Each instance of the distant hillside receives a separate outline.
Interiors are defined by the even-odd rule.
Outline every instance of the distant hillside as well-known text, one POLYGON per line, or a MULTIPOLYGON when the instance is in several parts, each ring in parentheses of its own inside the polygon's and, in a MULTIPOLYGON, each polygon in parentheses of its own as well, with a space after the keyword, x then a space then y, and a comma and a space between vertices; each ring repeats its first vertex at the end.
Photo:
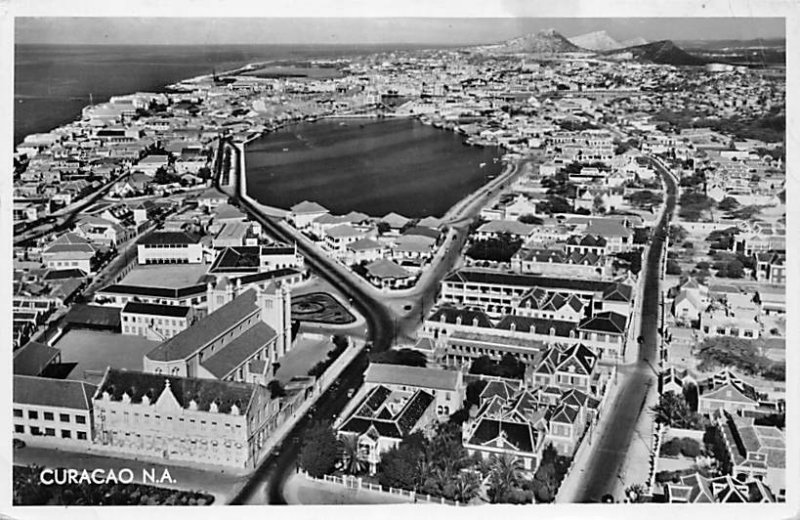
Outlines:
POLYGON ((569 38, 569 41, 576 46, 587 49, 597 51, 617 50, 625 46, 615 40, 605 31, 597 31, 569 38))
POLYGON ((552 54, 572 52, 586 52, 587 50, 574 44, 562 35, 553 29, 549 29, 526 35, 506 41, 497 46, 492 46, 492 50, 507 53, 521 53, 552 54))
POLYGON ((649 43, 645 38, 641 37, 638 37, 621 42, 621 47, 630 47, 642 45, 649 43))
POLYGON ((717 50, 730 50, 743 49, 766 48, 786 48, 786 38, 770 38, 766 39, 734 40, 688 40, 676 42, 685 49, 710 51, 717 50))
POLYGON ((706 60, 690 54, 679 47, 669 40, 663 40, 642 45, 634 46, 604 53, 609 56, 620 55, 630 53, 633 59, 660 64, 679 65, 702 65, 706 63, 706 60))

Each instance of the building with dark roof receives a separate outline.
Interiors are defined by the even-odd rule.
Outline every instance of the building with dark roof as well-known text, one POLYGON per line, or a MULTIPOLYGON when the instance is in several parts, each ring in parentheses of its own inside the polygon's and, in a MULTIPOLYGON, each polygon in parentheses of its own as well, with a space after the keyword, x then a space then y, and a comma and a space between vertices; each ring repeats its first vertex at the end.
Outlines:
POLYGON ((109 368, 92 398, 93 406, 95 449, 131 457, 154 457, 167 460, 174 464, 196 463, 238 468, 254 468, 261 456, 266 442, 278 426, 279 400, 271 398, 269 389, 261 385, 210 379, 189 378, 109 368))
POLYGON ((786 492, 786 445, 784 432, 777 427, 756 425, 752 417, 741 417, 727 411, 720 410, 715 415, 722 440, 726 448, 726 457, 733 475, 763 481, 776 497, 784 500, 786 492))
POLYGON ((666 483, 664 487, 664 495, 667 503, 690 503, 771 503, 776 502, 776 498, 770 489, 757 479, 750 479, 744 480, 728 475, 716 477, 706 477, 698 473, 681 476, 678 481, 666 483))
MULTIPOLYGON (((437 368, 416 367, 376 363, 371 363, 364 375, 364 384, 359 392, 366 392, 377 386, 382 386, 392 390, 410 391, 415 390, 423 390, 433 395, 435 399, 436 412, 437 418, 441 421, 447 421, 452 413, 460 409, 464 399, 466 387, 462 372, 458 370, 444 370, 437 368)), ((357 394, 354 399, 358 398, 357 394)))
POLYGON ((516 400, 512 398, 507 400, 497 395, 483 399, 476 418, 463 425, 463 444, 469 454, 478 454, 484 459, 509 455, 517 458, 525 471, 533 474, 538 467, 545 444, 546 425, 543 419, 546 406, 539 404, 534 397, 530 406, 521 408, 515 405, 516 400))
POLYGON ((393 390, 381 384, 369 390, 352 413, 343 420, 337 430, 338 437, 355 437, 358 444, 360 456, 369 466, 371 475, 375 473, 382 454, 399 444, 403 437, 426 426, 436 420, 435 400, 432 394, 422 390, 393 390))
POLYGON ((138 264, 174 264, 201 263, 204 257, 203 248, 199 236, 182 231, 157 231, 142 238, 137 242, 138 258, 138 264))
POLYGON ((550 276, 543 276, 468 269, 461 269, 446 277, 442 283, 439 299, 441 303, 481 307, 491 316, 513 313, 525 296, 532 290, 537 288, 550 293, 559 293, 578 296, 593 312, 612 310, 628 315, 632 306, 634 295, 632 286, 627 283, 590 279, 558 278, 550 276))
POLYGON ((91 399, 96 387, 86 382, 21 375, 13 375, 13 411, 12 416, 14 437, 26 440, 34 440, 57 446, 69 447, 88 444, 92 439, 92 404, 91 399))
POLYGON ((225 290, 210 291, 209 314, 193 322, 189 327, 168 339, 146 354, 144 360, 144 371, 152 373, 188 377, 211 378, 235 381, 262 382, 265 377, 270 374, 274 363, 285 354, 291 346, 291 296, 288 289, 271 281, 266 287, 256 286, 244 289, 243 284, 229 284, 225 290), (249 368, 255 360, 265 361, 266 365, 261 373, 252 373, 249 368))
POLYGON ((96 291, 96 298, 110 301, 108 305, 121 308, 130 301, 155 304, 184 306, 198 308, 205 307, 207 299, 207 284, 201 283, 177 288, 120 284, 113 284, 96 291))
POLYGON ((60 349, 37 342, 31 341, 14 352, 13 359, 13 371, 14 375, 40 376, 50 364, 56 363, 60 363, 61 357, 61 353, 60 349))
POLYGON ((588 393, 592 392, 592 377, 597 367, 598 355, 585 345, 581 344, 575 344, 570 346, 554 345, 547 348, 542 354, 541 360, 532 371, 533 384, 538 387, 556 386, 565 391, 574 388, 588 393))
POLYGON ((193 322, 195 318, 195 313, 192 307, 173 305, 158 304, 129 301, 120 311, 121 327, 122 333, 128 335, 139 335, 151 340, 164 341, 187 329, 193 322))

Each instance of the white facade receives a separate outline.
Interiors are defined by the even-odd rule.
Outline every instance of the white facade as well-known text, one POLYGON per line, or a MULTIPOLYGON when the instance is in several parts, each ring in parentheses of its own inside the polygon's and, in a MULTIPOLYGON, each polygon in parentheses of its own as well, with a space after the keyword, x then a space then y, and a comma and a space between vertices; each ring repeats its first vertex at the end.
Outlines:
POLYGON ((170 264, 193 263, 201 263, 203 260, 203 246, 199 243, 194 244, 138 244, 138 264, 170 264))

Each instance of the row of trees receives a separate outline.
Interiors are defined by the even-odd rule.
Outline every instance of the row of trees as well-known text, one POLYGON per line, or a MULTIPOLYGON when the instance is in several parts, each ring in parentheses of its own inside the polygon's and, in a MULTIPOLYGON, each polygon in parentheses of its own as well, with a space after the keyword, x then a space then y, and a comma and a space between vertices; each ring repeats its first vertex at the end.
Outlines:
POLYGON ((349 341, 347 337, 337 335, 333 337, 334 348, 329 351, 325 359, 320 361, 311 368, 307 373, 309 376, 318 377, 322 375, 327 369, 346 349, 349 344, 349 341))
POLYGON ((498 237, 474 241, 466 251, 466 255, 474 260, 487 260, 487 261, 508 263, 522 246, 522 240, 507 233, 502 233, 498 237))
POLYGON ((524 378, 526 365, 515 356, 511 354, 506 354, 498 361, 493 360, 490 356, 481 356, 475 359, 471 365, 469 372, 472 374, 479 374, 514 379, 520 379, 524 378))
POLYGON ((753 375, 760 375, 766 378, 781 381, 785 380, 785 367, 783 363, 775 362, 762 355, 757 341, 748 339, 724 336, 708 337, 697 347, 697 356, 701 361, 697 368, 703 371, 715 370, 721 367, 731 366, 746 374, 753 375))

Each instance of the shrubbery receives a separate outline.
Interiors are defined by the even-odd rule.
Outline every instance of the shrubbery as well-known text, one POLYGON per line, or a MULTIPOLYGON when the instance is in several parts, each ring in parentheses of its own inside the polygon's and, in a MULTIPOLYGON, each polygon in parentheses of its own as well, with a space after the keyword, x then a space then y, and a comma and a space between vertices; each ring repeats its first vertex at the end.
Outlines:
POLYGON ((44 485, 39 481, 39 476, 44 467, 35 466, 13 466, 13 505, 20 505, 179 505, 211 505, 214 501, 213 495, 203 493, 177 490, 142 484, 120 484, 106 483, 102 484, 88 483, 84 484, 44 485))

